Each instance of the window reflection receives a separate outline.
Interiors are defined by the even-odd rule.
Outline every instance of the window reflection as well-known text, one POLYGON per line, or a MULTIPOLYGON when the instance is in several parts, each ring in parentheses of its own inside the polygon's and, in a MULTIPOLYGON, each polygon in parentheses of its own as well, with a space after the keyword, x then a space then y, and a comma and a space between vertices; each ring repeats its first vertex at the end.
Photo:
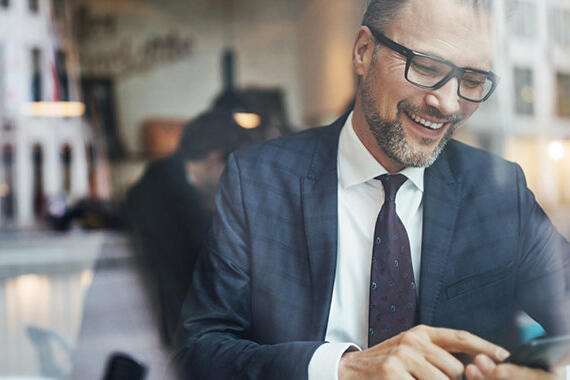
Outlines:
POLYGON ((566 118, 570 118, 570 72, 558 72, 556 75, 557 99, 557 104, 556 110, 557 116, 566 118))
POLYGON ((513 14, 507 13, 507 23, 509 27, 509 31, 512 36, 529 39, 537 39, 537 6, 531 1, 509 0, 506 2, 509 9, 517 9, 513 14))
MULTIPOLYGON (((0 315, 3 321, 0 325, 0 335, 5 343, 0 346, 0 367, 3 375, 20 373, 24 368, 34 373, 67 375, 71 370, 71 348, 77 338, 84 294, 92 279, 92 270, 67 273, 60 269, 48 274, 27 274, 9 278, 0 278, 0 315)), ((6 266, 6 260, 2 260, 2 265, 6 266)))
MULTIPOLYGON (((221 56, 229 44, 235 52, 231 89, 252 113, 238 118, 256 140, 285 135, 306 126, 332 122, 352 102, 354 83, 350 55, 365 0, 344 2, 315 0, 236 1, 231 12, 226 11, 230 1, 147 0, 143 1, 0 0, 0 25, 11 25, 0 30, 0 342, 0 377, 13 375, 40 376, 42 369, 28 327, 33 325, 32 336, 48 339, 53 349, 53 368, 67 375, 72 371, 66 344, 76 350, 81 320, 100 326, 113 308, 123 307, 114 317, 124 331, 98 330, 85 338, 89 343, 81 347, 84 368, 94 364, 101 371, 108 350, 117 348, 163 350, 148 299, 125 234, 121 207, 128 189, 142 177, 149 162, 175 153, 183 124, 223 99, 224 87, 221 72, 221 56), (32 101, 53 111, 49 117, 24 112, 32 101), (85 295, 89 288, 104 295, 87 305, 85 295), (75 105, 81 110, 73 117, 60 111, 75 105), (140 334, 128 334, 128 327, 138 328, 140 334), (62 259, 56 264, 42 265, 54 258, 62 259), (90 345, 103 340, 101 346, 90 345)), ((496 93, 460 131, 463 140, 521 164, 531 189, 561 232, 570 237, 570 5, 564 1, 504 0, 493 2, 498 19, 495 68, 502 79, 496 93), (517 2, 518 10, 511 14, 506 10, 517 2)), ((165 197, 175 205, 174 212, 188 214, 170 191, 165 197)), ((160 191, 168 181, 152 181, 160 191)), ((146 200, 154 207, 157 198, 146 200)))
POLYGON ((553 6, 549 11, 548 26, 549 24, 549 34, 551 41, 552 41, 560 45, 566 45, 570 44, 570 9, 553 6))
POLYGON ((528 68, 516 67, 514 69, 514 89, 515 109, 517 114, 524 115, 534 115, 534 75, 532 69, 528 68))

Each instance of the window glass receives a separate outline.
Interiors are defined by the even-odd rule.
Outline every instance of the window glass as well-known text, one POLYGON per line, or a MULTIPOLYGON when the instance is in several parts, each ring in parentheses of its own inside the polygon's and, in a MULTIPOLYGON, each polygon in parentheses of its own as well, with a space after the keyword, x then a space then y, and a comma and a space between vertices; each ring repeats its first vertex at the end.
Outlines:
POLYGON ((4 44, 0 41, 0 114, 2 114, 5 109, 5 89, 6 77, 5 52, 5 48, 4 44))
POLYGON ((517 114, 524 115, 534 115, 534 77, 532 69, 520 67, 514 67, 514 89, 515 111, 517 114))
POLYGON ((34 13, 38 13, 39 9, 39 0, 28 0, 28 2, 29 10, 34 13))
POLYGON ((549 11, 549 18, 548 22, 549 28, 549 39, 554 42, 561 45, 566 45, 570 44, 570 9, 551 8, 549 11))
POLYGON ((570 118, 570 73, 568 72, 564 73, 560 72, 556 74, 557 101, 557 105, 556 110, 557 116, 566 118, 570 118))
POLYGON ((515 11, 511 13, 507 13, 507 25, 511 35, 524 38, 531 39, 535 38, 537 34, 537 22, 536 18, 537 10, 536 5, 527 1, 509 0, 507 3, 511 9, 515 9, 515 11))
POLYGON ((32 70, 31 75, 31 100, 37 102, 42 100, 42 73, 41 66, 42 56, 40 48, 34 48, 31 52, 31 66, 32 70))

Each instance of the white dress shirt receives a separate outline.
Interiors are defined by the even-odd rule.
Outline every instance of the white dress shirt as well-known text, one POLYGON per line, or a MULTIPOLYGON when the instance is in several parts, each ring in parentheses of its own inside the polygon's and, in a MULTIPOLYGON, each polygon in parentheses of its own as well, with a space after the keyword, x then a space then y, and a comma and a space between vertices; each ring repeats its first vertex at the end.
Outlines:
MULTIPOLYGON (((384 200, 384 190, 381 182, 374 177, 388 173, 365 148, 353 129, 351 112, 340 134, 337 165, 338 179, 338 242, 336 271, 330 311, 325 340, 330 343, 323 344, 315 352, 309 364, 309 380, 335 380, 338 375, 338 364, 343 353, 352 346, 356 349, 367 348, 368 340, 368 324, 371 257, 373 248, 373 236, 377 217, 384 200)), ((405 226, 409 238, 415 279, 419 288, 419 278, 422 232, 424 168, 407 168, 399 172, 409 178, 398 191, 396 197, 396 211, 405 226)))
MULTIPOLYGON (((384 191, 381 182, 373 178, 388 172, 373 157, 367 150, 354 132, 351 112, 340 134, 337 165, 338 179, 338 246, 336 271, 329 317, 325 339, 328 343, 321 345, 314 353, 309 364, 308 372, 309 380, 338 380, 338 368, 341 357, 347 350, 367 348, 370 277, 370 267, 373 244, 373 234, 377 217, 384 199, 384 191)), ((405 226, 410 243, 413 269, 418 292, 419 288, 421 252, 423 204, 422 199, 425 168, 407 168, 401 171, 408 179, 399 190, 396 197, 396 211, 405 226)), ((565 379, 570 380, 570 366, 565 366, 565 379)))

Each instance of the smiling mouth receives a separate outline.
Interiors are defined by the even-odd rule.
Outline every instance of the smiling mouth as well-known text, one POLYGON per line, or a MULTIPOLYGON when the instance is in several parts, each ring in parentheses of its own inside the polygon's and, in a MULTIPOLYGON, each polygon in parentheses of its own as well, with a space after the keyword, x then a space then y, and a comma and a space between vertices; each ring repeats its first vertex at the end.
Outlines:
POLYGON ((437 123, 428 121, 415 114, 410 111, 407 110, 403 112, 405 112, 407 116, 408 116, 414 121, 422 126, 432 130, 438 130, 442 128, 446 123, 445 122, 437 123))

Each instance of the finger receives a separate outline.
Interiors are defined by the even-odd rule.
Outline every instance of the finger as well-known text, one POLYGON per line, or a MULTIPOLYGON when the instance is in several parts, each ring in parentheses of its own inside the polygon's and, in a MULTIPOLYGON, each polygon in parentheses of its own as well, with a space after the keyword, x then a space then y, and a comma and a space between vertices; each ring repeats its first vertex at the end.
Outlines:
MULTIPOLYGON (((410 364, 410 359, 406 357, 405 352, 400 352, 399 355, 395 354, 385 359, 384 364, 378 374, 380 379, 392 380, 403 379, 408 380, 412 380, 416 379, 410 374, 408 367, 410 364)), ((366 367, 370 368, 374 366, 373 363, 366 367)), ((364 378, 363 376, 358 378, 364 378)))
POLYGON ((464 367, 463 363, 448 352, 435 344, 431 344, 429 348, 427 349, 425 354, 426 360, 431 363, 442 371, 450 378, 460 377, 464 371, 464 367))
POLYGON ((519 366, 511 364, 501 364, 497 366, 487 378, 500 380, 505 379, 529 380, 536 379, 553 379, 555 378, 553 374, 542 370, 519 366))
POLYGON ((474 364, 468 364, 465 369, 465 375, 468 380, 485 380, 485 377, 478 367, 474 364))
POLYGON ((448 375, 438 367, 434 365, 425 359, 421 359, 420 361, 411 363, 408 368, 409 373, 416 379, 436 379, 447 380, 451 378, 455 378, 458 376, 450 376, 448 375))
MULTIPOLYGON (((446 375, 447 378, 453 378, 461 376, 464 370, 464 367, 460 360, 448 352, 420 334, 410 331, 402 334, 400 342, 401 346, 399 347, 409 347, 417 356, 422 358, 434 368, 446 375)), ((424 364, 423 362, 419 364, 424 364)))
POLYGON ((447 351, 451 352, 475 355, 482 353, 497 361, 502 361, 508 357, 509 353, 508 351, 501 347, 472 334, 466 331, 443 328, 431 328, 427 332, 433 342, 447 351))
POLYGON ((488 357, 486 355, 480 354, 475 357, 474 362, 474 363, 483 374, 485 377, 490 376, 492 372, 495 368, 496 367, 496 363, 488 357))

